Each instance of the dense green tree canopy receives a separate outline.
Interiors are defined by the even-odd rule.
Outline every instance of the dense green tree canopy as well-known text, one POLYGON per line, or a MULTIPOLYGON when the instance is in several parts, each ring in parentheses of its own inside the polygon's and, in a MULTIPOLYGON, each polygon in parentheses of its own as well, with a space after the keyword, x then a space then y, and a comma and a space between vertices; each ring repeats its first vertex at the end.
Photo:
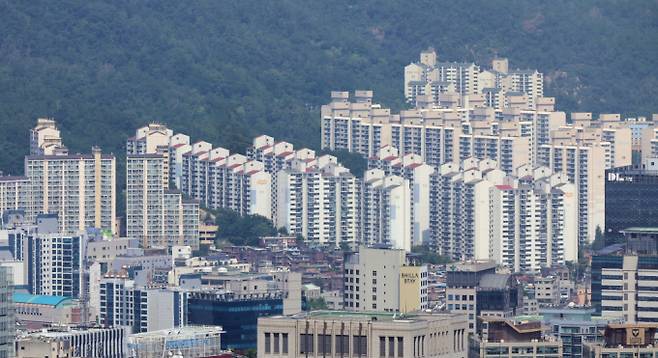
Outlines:
POLYGON ((388 1, 318 1, 296 0, 268 1, 143 1, 119 0, 0 1, 0 168, 7 173, 21 172, 22 156, 28 151, 27 132, 38 116, 55 116, 72 151, 88 151, 91 144, 99 144, 106 150, 121 154, 124 141, 137 127, 151 121, 162 121, 176 130, 241 152, 255 134, 267 133, 300 146, 319 147, 319 106, 328 101, 329 90, 374 89, 376 100, 397 110, 402 106, 403 66, 416 58, 420 50, 434 45, 441 59, 475 61, 486 65, 495 54, 510 57, 511 67, 534 67, 546 74, 546 94, 557 96, 560 107, 569 111, 616 112, 647 115, 657 110, 658 2, 650 0, 592 0, 388 1))

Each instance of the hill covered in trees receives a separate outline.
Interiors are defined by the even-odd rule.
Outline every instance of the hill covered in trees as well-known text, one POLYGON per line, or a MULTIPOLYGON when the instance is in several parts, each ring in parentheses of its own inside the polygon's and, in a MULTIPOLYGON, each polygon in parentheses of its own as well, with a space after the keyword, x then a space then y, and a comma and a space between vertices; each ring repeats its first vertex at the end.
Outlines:
POLYGON ((532 67, 546 73, 546 94, 557 96, 560 109, 647 115, 658 110, 658 40, 658 1, 531 0, 453 1, 317 1, 295 0, 269 1, 250 0, 230 1, 46 1, 0 1, 0 169, 8 173, 21 173, 22 157, 28 151, 27 132, 38 116, 56 117, 71 151, 88 151, 91 144, 99 144, 107 151, 122 153, 125 140, 138 126, 156 120, 198 138, 242 152, 252 136, 265 132, 300 146, 319 146, 319 106, 328 101, 329 90, 373 89, 377 101, 397 109, 403 107, 403 66, 417 58, 419 52, 430 45, 436 48, 441 59, 475 61, 485 66, 494 55, 510 57, 511 67, 532 67))

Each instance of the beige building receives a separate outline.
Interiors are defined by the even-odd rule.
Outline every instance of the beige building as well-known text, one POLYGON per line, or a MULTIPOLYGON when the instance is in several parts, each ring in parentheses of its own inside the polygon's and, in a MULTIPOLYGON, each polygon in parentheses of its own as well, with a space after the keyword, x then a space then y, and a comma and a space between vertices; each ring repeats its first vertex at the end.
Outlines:
POLYGON ((116 158, 112 155, 102 154, 100 148, 94 147, 91 155, 46 155, 26 156, 25 161, 25 175, 30 180, 29 190, 30 206, 27 211, 28 220, 34 220, 37 214, 44 213, 58 214, 60 229, 61 233, 73 233, 91 227, 108 230, 115 233, 116 227, 116 158))
POLYGON ((440 313, 411 313, 399 316, 391 313, 350 313, 342 311, 317 311, 290 316, 258 318, 258 336, 257 355, 262 358, 273 357, 395 357, 403 358, 427 357, 466 358, 468 349, 466 320, 464 315, 440 313))
POLYGON ((59 129, 57 128, 55 120, 51 118, 37 118, 37 124, 30 132, 30 155, 64 155, 68 154, 68 149, 63 144, 59 129))
POLYGON ((365 311, 408 312, 428 308, 428 269, 426 265, 415 265, 407 259, 405 251, 400 249, 392 249, 372 248, 361 246, 358 252, 347 256, 344 263, 344 282, 343 286, 344 304, 344 309, 350 311, 365 311))

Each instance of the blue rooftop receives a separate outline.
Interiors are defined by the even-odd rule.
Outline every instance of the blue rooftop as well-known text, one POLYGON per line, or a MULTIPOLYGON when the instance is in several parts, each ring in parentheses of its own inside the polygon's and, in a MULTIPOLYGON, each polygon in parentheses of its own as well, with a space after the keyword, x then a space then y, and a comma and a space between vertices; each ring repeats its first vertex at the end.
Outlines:
POLYGON ((57 306, 67 301, 71 301, 71 298, 63 296, 36 295, 22 293, 13 293, 13 303, 20 303, 37 304, 44 305, 57 306))

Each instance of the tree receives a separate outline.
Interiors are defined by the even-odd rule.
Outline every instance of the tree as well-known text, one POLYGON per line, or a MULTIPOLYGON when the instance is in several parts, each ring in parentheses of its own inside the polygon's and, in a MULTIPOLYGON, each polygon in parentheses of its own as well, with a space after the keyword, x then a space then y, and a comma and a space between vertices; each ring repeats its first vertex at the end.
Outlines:
POLYGON ((419 255, 420 259, 423 263, 438 265, 442 264, 446 264, 452 262, 449 257, 439 255, 439 254, 431 250, 430 246, 424 245, 420 245, 412 247, 412 253, 419 255))
POLYGON ((270 220, 264 217, 257 215, 250 215, 242 216, 234 211, 227 209, 220 209, 216 211, 216 222, 219 228, 217 233, 216 240, 226 240, 235 245, 257 246, 259 243, 259 238, 265 236, 274 236, 278 233, 270 220))

